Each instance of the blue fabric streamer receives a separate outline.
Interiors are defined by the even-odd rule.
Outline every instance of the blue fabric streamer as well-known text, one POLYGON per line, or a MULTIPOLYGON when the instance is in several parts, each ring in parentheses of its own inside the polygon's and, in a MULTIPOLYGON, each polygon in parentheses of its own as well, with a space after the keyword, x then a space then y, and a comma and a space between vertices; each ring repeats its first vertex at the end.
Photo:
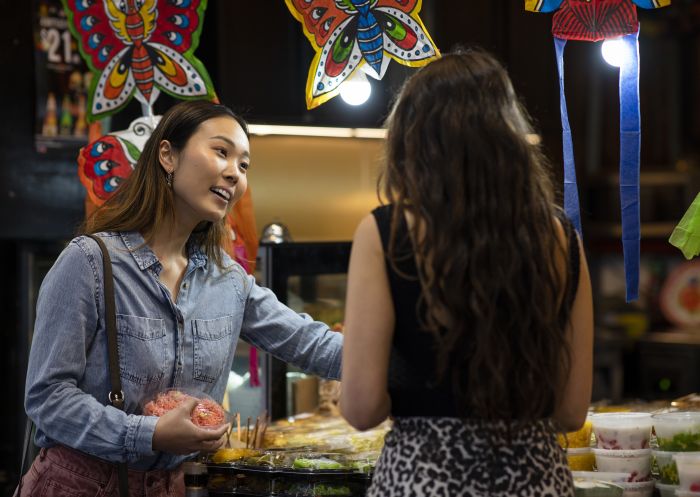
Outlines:
POLYGON ((638 32, 624 36, 622 39, 629 56, 620 67, 619 89, 620 99, 620 193, 623 247, 626 283, 626 300, 630 302, 638 298, 640 260, 640 218, 639 197, 640 147, 641 143, 639 89, 639 56, 638 39, 639 29, 638 32))
POLYGON ((566 41, 565 39, 554 37, 558 71, 559 75, 560 97, 560 107, 562 127, 564 172, 564 208, 567 215, 580 235, 582 234, 581 222, 574 156, 572 136, 569 121, 565 94, 564 77, 564 62, 563 58, 566 41))
MULTIPOLYGON (((621 38, 628 53, 628 59, 621 65, 619 86, 620 100, 620 192, 623 250, 626 285, 626 299, 628 303, 638 298, 640 254, 639 180, 641 132, 640 127, 639 88, 639 68, 638 29, 637 32, 621 38)), ((572 136, 569 122, 564 83, 564 52, 566 40, 554 36, 560 91, 560 107, 562 127, 564 171, 564 210, 578 232, 582 233, 572 136)))

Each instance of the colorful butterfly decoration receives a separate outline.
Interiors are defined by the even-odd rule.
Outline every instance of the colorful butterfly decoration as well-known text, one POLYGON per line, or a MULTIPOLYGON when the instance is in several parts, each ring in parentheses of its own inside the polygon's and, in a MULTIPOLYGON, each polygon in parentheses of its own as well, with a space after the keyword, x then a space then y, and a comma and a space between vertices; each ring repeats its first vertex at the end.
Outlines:
POLYGON ((62 0, 69 19, 69 27, 79 43, 81 53, 93 73, 89 97, 87 118, 91 122, 119 111, 135 96, 142 104, 144 115, 151 115, 153 105, 161 90, 179 99, 215 99, 212 82, 203 65, 193 54, 199 42, 207 0, 62 0))
POLYGON ((78 173, 90 199, 95 206, 100 206, 109 198, 123 181, 128 178, 134 169, 145 143, 152 133, 160 118, 160 116, 138 118, 132 122, 127 130, 110 133, 100 137, 81 148, 78 158, 78 173))
POLYGON ((440 56, 439 52, 418 15, 423 0, 285 0, 287 6, 294 17, 303 24, 304 32, 316 52, 309 71, 306 88, 307 109, 315 108, 338 94, 342 83, 352 77, 358 69, 378 80, 382 79, 391 59, 408 66, 419 67, 440 56))
POLYGON ((640 249, 639 172, 640 165, 641 123, 639 104, 639 48, 638 43, 639 25, 636 8, 660 8, 670 4, 672 0, 525 0, 525 10, 536 12, 550 12, 558 9, 553 18, 552 32, 554 37, 559 76, 564 166, 564 208, 577 229, 581 234, 581 223, 572 138, 564 88, 564 51, 567 40, 596 41, 619 39, 628 59, 620 65, 619 93, 620 97, 620 193, 622 228, 622 238, 626 283, 626 300, 630 301, 638 299, 640 249))

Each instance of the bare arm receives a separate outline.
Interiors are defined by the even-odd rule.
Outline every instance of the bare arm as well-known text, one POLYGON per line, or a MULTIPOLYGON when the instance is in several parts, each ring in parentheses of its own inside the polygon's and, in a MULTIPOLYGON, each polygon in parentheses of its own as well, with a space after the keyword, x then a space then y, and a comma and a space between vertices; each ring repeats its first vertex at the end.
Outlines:
POLYGON ((355 233, 349 267, 345 317, 345 339, 343 349, 340 411, 351 425, 360 430, 371 428, 384 421, 390 412, 391 404, 387 388, 387 377, 391 345, 395 321, 392 300, 379 231, 372 215, 368 215, 362 220, 355 233))
POLYGON ((555 420, 567 431, 574 431, 580 428, 584 423, 591 398, 592 384, 593 328, 593 314, 591 284, 589 272, 582 244, 579 238, 580 266, 580 272, 576 296, 573 304, 570 323, 566 331, 571 353, 571 366, 569 375, 564 384, 564 389, 554 415, 555 420))

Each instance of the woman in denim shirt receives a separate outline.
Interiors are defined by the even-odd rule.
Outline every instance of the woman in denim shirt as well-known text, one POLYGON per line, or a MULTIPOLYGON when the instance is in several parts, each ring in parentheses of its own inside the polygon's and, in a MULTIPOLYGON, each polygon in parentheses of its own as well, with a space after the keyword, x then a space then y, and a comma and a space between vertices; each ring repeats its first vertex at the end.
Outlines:
POLYGON ((342 336, 281 304, 269 290, 261 287, 222 249, 231 238, 224 218, 246 189, 250 157, 247 124, 226 107, 202 101, 189 101, 174 106, 165 114, 146 145, 133 174, 85 225, 85 232, 98 233, 109 249, 114 275, 121 379, 126 400, 125 412, 108 405, 109 382, 101 252, 96 242, 85 236, 72 239, 44 280, 38 297, 37 316, 27 376, 25 408, 37 427, 36 444, 43 448, 24 480, 24 495, 117 495, 116 462, 128 462, 131 495, 184 495, 182 473, 176 470, 189 453, 215 450, 223 444, 227 425, 215 431, 196 427, 188 416, 195 402, 189 402, 160 417, 140 415, 140 402, 147 396, 170 387, 194 388, 222 401, 230 367, 239 338, 307 371, 328 378, 340 377, 342 336))

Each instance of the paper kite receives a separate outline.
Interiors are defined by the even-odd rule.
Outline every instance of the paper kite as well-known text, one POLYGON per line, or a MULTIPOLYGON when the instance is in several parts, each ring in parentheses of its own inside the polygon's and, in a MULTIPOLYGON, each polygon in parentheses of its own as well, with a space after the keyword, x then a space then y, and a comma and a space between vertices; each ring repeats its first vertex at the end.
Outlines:
POLYGON ((90 199, 97 206, 102 205, 114 192, 117 188, 133 171, 145 143, 152 133, 161 116, 153 117, 141 117, 132 122, 128 130, 110 133, 91 142, 80 150, 78 158, 78 173, 90 199))
POLYGON ((525 10, 537 12, 550 12, 558 9, 553 18, 552 32, 554 36, 560 87, 560 105, 563 136, 564 178, 564 207, 575 227, 581 234, 581 224, 572 139, 564 89, 564 50, 567 40, 596 41, 617 39, 621 40, 627 55, 627 60, 621 64, 619 85, 620 103, 620 192, 622 227, 622 237, 626 283, 626 300, 630 301, 638 299, 640 245, 639 184, 640 145, 641 141, 639 99, 639 53, 638 42, 639 26, 636 7, 657 8, 669 5, 672 0, 525 0, 525 10))
POLYGON ((315 108, 337 95, 343 82, 355 75, 358 69, 375 79, 382 80, 391 59, 408 66, 419 67, 440 56, 439 52, 418 15, 423 0, 284 0, 295 18, 303 24, 304 32, 316 52, 309 71, 306 88, 307 109, 315 108))
POLYGON ((87 119, 91 122, 120 111, 134 96, 141 102, 145 115, 151 115, 153 105, 161 90, 179 99, 215 99, 213 84, 203 65, 193 54, 198 45, 207 0, 62 0, 72 33, 79 42, 80 52, 93 73, 89 95, 87 119))

